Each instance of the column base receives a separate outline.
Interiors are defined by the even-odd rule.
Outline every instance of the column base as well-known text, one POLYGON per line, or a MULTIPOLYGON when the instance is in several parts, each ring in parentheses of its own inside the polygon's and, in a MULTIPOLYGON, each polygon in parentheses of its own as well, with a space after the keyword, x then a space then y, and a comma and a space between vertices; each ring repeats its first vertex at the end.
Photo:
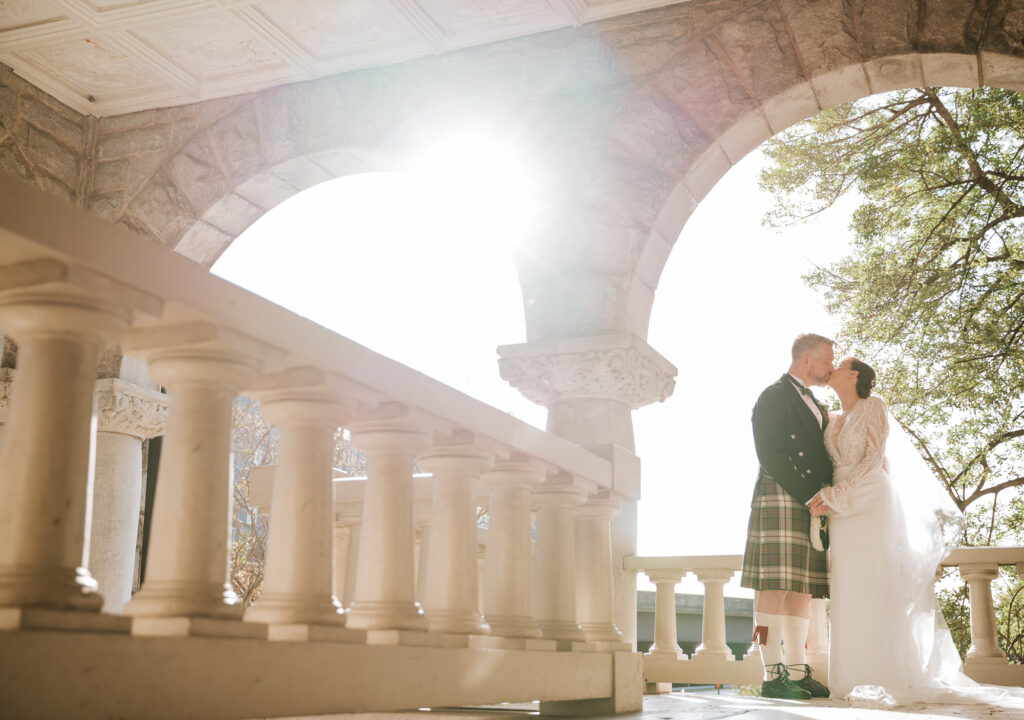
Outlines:
POLYGON ((968 655, 965 660, 965 666, 970 665, 1004 665, 1009 663, 1005 654, 998 655, 992 654, 983 656, 976 655, 974 656, 968 655))
POLYGON ((539 638, 542 633, 531 616, 499 616, 487 615, 484 619, 490 627, 490 635, 512 638, 539 638))
POLYGON ((416 630, 425 631, 427 627, 427 620, 418 602, 392 602, 358 601, 353 602, 346 614, 347 620, 346 624, 348 628, 371 630, 416 630))
POLYGON ((658 649, 653 648, 644 654, 645 657, 673 660, 686 660, 690 657, 683 653, 681 648, 677 648, 668 650, 658 649))
POLYGON ((377 645, 417 647, 464 648, 469 646, 468 635, 441 633, 430 633, 422 631, 406 630, 367 630, 366 635, 366 645, 377 645))
POLYGON ((298 625, 303 624, 326 625, 344 625, 346 621, 344 613, 332 596, 278 593, 273 593, 260 597, 252 607, 245 611, 244 621, 280 625, 298 625))
POLYGON ((540 631, 542 637, 550 639, 561 640, 584 641, 586 639, 582 630, 577 623, 568 621, 537 621, 537 625, 540 631))
POLYGON ((355 630, 338 626, 315 624, 294 623, 292 624, 268 624, 267 629, 267 639, 271 641, 292 642, 324 642, 357 643, 362 644, 366 643, 367 635, 366 631, 355 630))
POLYGON ((60 566, 0 565, 0 607, 33 607, 59 610, 100 611, 104 599, 97 591, 96 582, 86 568, 69 568, 60 566))
POLYGON ((705 661, 726 662, 733 662, 737 660, 729 648, 708 649, 702 646, 697 648, 690 659, 695 662, 705 661))
POLYGON ((124 614, 134 617, 170 618, 193 617, 234 620, 241 620, 244 608, 238 597, 228 585, 156 581, 145 583, 124 608, 124 614))
POLYGON ((55 610, 44 608, 0 608, 0 631, 32 630, 37 631, 102 632, 121 633, 128 634, 131 629, 131 619, 126 617, 96 612, 71 610, 55 610))
POLYGON ((548 639, 520 637, 506 637, 491 635, 475 635, 469 637, 469 648, 474 649, 526 650, 553 651, 558 651, 558 641, 548 639))
POLYGON ((485 635, 491 633, 491 628, 478 613, 470 611, 440 611, 432 610, 426 612, 426 619, 430 633, 449 633, 473 635, 485 635))
POLYGON ((132 619, 131 631, 132 635, 142 637, 220 637, 266 639, 268 632, 267 626, 253 623, 245 623, 238 619, 221 619, 202 617, 136 617, 132 619))
POLYGON ((598 642, 623 642, 623 637, 615 625, 611 623, 580 623, 580 627, 587 641, 598 642))

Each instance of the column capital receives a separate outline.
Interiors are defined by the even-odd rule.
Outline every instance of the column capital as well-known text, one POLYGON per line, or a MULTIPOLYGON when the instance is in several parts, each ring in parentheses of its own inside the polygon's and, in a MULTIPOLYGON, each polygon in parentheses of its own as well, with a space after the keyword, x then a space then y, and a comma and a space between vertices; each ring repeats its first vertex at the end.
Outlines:
POLYGON ((475 444, 436 444, 420 453, 417 459, 417 464, 421 469, 435 474, 440 473, 464 473, 478 475, 493 466, 493 453, 475 444))
POLYGON ((582 517, 599 518, 609 520, 613 519, 621 510, 622 504, 618 499, 611 497, 592 496, 585 501, 577 510, 576 517, 582 517))
POLYGON ((267 417, 277 424, 283 423, 340 425, 349 420, 359 403, 371 405, 376 404, 376 398, 368 389, 338 374, 310 366, 301 366, 268 373, 259 377, 247 391, 247 395, 260 402, 267 417))
POLYGON ((654 350, 645 340, 632 333, 615 333, 601 335, 534 342, 498 347, 500 376, 532 401, 547 406, 556 401, 578 398, 612 400, 635 409, 664 400, 673 393, 677 368, 654 350))
POLYGON ((576 507, 586 502, 587 492, 581 488, 566 484, 550 484, 546 483, 533 488, 531 495, 532 504, 536 507, 576 507))
POLYGON ((677 569, 655 569, 643 571, 650 581, 656 585, 670 582, 673 586, 681 582, 682 578, 687 574, 687 570, 677 569))
POLYGON ((995 563, 964 563, 959 566, 959 573, 962 579, 966 581, 995 580, 998 576, 998 565, 995 563))
POLYGON ((433 433, 429 418, 421 413, 398 403, 388 403, 370 411, 360 413, 359 417, 349 425, 354 444, 362 450, 398 451, 409 451, 417 454, 431 444, 433 433))
POLYGON ((725 568, 701 568, 693 571, 696 576, 698 581, 702 583, 717 582, 727 582, 731 580, 737 571, 725 568))
POLYGON ((114 378, 97 380, 94 392, 96 413, 99 431, 127 435, 141 439, 147 439, 162 434, 167 422, 169 406, 168 396, 162 392, 114 378))

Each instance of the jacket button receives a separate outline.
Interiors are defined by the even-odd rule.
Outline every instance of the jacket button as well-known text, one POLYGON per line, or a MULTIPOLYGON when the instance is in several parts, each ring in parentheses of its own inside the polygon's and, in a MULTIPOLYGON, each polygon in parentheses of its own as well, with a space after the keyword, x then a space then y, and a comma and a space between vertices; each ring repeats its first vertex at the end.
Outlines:
POLYGON ((791 439, 796 439, 796 435, 795 434, 791 434, 791 439))

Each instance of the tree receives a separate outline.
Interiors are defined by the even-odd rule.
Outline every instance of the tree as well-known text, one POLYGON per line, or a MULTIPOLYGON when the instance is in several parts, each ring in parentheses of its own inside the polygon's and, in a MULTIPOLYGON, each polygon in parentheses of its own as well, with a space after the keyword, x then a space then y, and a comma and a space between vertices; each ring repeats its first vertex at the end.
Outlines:
POLYGON ((882 95, 833 108, 781 134, 765 145, 771 164, 761 173, 761 185, 778 199, 764 222, 779 228, 829 209, 844 194, 857 193, 860 201, 850 221, 854 239, 851 253, 839 262, 808 274, 806 281, 823 293, 828 310, 841 318, 840 343, 875 366, 894 417, 912 438, 946 492, 968 517, 961 544, 982 545, 1022 539, 1024 469, 1024 251, 1024 98, 1014 92, 995 89, 918 88, 882 95))

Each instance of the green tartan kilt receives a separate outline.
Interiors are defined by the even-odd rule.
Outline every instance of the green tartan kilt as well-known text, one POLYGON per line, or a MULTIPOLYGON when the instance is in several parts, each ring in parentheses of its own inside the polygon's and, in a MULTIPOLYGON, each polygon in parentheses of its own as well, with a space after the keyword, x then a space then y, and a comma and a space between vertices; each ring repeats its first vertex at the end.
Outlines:
POLYGON ((809 538, 810 514, 808 510, 761 470, 752 502, 741 576, 741 585, 756 590, 783 590, 809 594, 817 598, 829 597, 828 561, 826 553, 812 549, 809 538))

